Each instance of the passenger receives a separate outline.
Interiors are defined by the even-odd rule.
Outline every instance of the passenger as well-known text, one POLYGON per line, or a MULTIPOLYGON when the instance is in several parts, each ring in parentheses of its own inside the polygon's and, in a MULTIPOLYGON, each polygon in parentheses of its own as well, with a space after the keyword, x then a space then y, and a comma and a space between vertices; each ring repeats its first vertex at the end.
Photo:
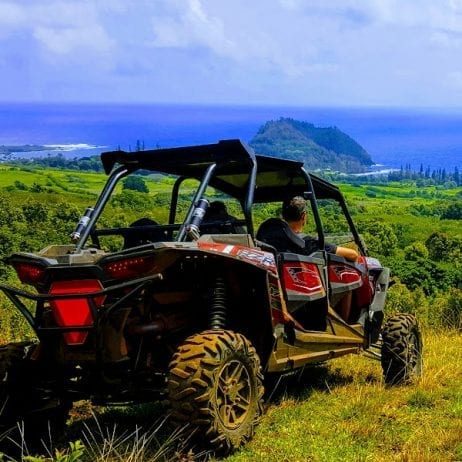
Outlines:
POLYGON ((237 225, 238 219, 228 213, 226 206, 222 201, 217 200, 210 203, 209 207, 208 207, 203 219, 202 224, 204 230, 203 232, 207 234, 220 234, 235 233, 239 234, 246 233, 242 226, 237 225))
MULTIPOLYGON (((283 219, 275 218, 271 218, 265 221, 260 227, 256 236, 257 240, 262 241, 272 246, 279 252, 291 252, 306 255, 310 255, 319 250, 319 245, 318 240, 311 236, 301 234, 306 223, 307 216, 306 205, 306 200, 300 196, 296 196, 291 199, 283 202, 282 211, 283 219)), ((356 261, 359 255, 356 250, 327 243, 323 246, 327 252, 343 257, 350 261, 356 261)), ((348 322, 351 309, 352 292, 348 291, 341 299, 334 301, 335 308, 341 317, 348 322)))

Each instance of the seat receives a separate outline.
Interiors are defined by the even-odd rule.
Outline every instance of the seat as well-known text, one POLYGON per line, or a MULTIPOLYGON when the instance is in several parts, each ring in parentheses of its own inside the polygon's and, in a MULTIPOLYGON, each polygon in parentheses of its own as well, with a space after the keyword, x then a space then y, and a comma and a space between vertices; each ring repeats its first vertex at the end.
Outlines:
POLYGON ((292 231, 287 222, 278 218, 270 218, 261 224, 256 235, 257 240, 264 242, 275 248, 279 252, 284 252, 304 254, 305 245, 305 241, 292 231))
POLYGON ((160 229, 156 229, 153 227, 159 226, 159 223, 149 218, 141 218, 130 224, 129 229, 124 236, 124 242, 123 249, 126 249, 143 245, 154 242, 158 242, 167 240, 167 236, 165 231, 160 229))
POLYGON ((206 211, 200 226, 201 234, 244 234, 246 233, 245 229, 241 226, 242 221, 233 216, 228 213, 227 208, 224 202, 219 200, 211 202, 206 211))

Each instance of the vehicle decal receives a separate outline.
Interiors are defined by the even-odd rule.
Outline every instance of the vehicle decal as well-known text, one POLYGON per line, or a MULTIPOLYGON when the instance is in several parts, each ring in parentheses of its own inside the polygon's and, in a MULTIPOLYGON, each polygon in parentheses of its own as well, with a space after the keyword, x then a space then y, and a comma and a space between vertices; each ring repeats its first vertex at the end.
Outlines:
POLYGON ((231 245, 227 244, 208 242, 197 242, 198 249, 199 248, 205 250, 212 251, 220 253, 224 253, 228 255, 232 255, 235 256, 236 254, 236 250, 238 246, 231 245))
POLYGON ((258 266, 262 266, 276 273, 275 259, 272 253, 262 251, 247 249, 249 248, 240 248, 237 254, 238 257, 244 260, 257 264, 258 266))
POLYGON ((272 253, 237 245, 206 242, 198 242, 197 245, 200 249, 219 253, 228 255, 247 262, 256 265, 277 274, 277 269, 275 259, 272 253))
POLYGON ((302 262, 285 262, 283 265, 283 279, 286 290, 300 293, 310 295, 324 290, 318 267, 315 264, 302 262))
POLYGON ((361 274, 357 271, 355 269, 351 268, 346 265, 338 264, 329 264, 329 274, 331 283, 353 283, 361 281, 361 274))
POLYGON ((228 245, 224 248, 223 252, 227 254, 231 254, 234 248, 234 245, 228 245))

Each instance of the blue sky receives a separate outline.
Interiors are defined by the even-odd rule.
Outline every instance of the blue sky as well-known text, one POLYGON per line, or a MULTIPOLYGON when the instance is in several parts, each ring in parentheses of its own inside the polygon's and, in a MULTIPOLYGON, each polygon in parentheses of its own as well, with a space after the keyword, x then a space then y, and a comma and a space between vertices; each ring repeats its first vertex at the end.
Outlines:
POLYGON ((0 101, 146 102, 228 104, 308 105, 462 107, 462 0, 59 0, 0 0, 0 101))

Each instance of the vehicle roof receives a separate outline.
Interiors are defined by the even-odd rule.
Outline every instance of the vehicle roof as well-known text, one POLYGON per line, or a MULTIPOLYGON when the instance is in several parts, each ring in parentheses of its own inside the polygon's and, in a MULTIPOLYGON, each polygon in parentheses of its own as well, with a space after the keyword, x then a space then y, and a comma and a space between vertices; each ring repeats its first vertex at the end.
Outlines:
POLYGON ((234 139, 211 144, 140 151, 133 152, 117 151, 105 152, 100 155, 105 171, 108 175, 117 164, 132 171, 139 170, 146 170, 201 180, 208 167, 213 164, 217 165, 209 185, 241 201, 245 200, 252 171, 255 164, 257 168, 254 197, 254 202, 270 202, 282 200, 290 196, 300 194, 311 190, 309 183, 311 181, 317 199, 329 198, 341 200, 341 193, 336 186, 314 175, 308 173, 304 170, 302 162, 273 157, 258 155, 248 146, 240 140, 234 139))

